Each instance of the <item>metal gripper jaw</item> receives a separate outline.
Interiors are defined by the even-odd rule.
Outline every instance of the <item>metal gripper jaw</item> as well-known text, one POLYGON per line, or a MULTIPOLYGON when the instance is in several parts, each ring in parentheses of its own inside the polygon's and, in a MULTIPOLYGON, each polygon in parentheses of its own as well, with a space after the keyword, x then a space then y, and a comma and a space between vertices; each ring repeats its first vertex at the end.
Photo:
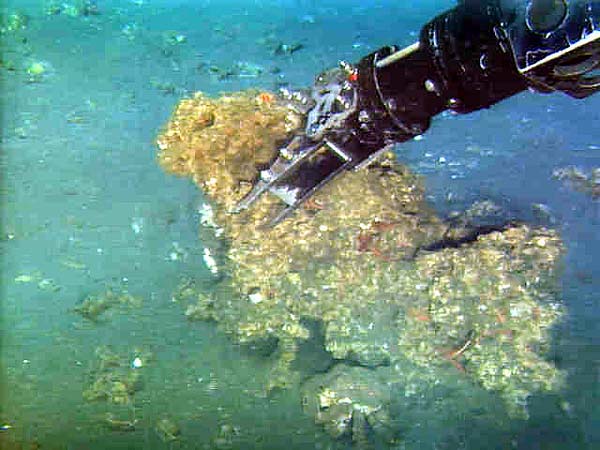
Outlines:
POLYGON ((297 135, 284 147, 280 149, 277 157, 270 167, 262 171, 252 190, 239 202, 232 212, 237 213, 250 207, 264 192, 269 192, 280 198, 287 205, 272 217, 268 225, 272 227, 287 217, 303 202, 341 172, 353 167, 353 157, 334 143, 326 139, 315 142, 302 135, 297 135))
POLYGON ((236 213, 248 208, 265 192, 269 192, 279 197, 287 206, 281 211, 275 214, 269 225, 273 226, 285 218, 314 193, 343 171, 356 167, 366 157, 355 150, 349 138, 352 134, 347 128, 347 121, 356 114, 357 98, 355 83, 348 78, 355 71, 349 64, 342 63, 341 68, 327 71, 319 75, 308 96, 304 98, 306 121, 304 130, 295 135, 286 145, 279 149, 277 157, 268 169, 262 171, 251 192, 245 196, 232 212, 236 213))

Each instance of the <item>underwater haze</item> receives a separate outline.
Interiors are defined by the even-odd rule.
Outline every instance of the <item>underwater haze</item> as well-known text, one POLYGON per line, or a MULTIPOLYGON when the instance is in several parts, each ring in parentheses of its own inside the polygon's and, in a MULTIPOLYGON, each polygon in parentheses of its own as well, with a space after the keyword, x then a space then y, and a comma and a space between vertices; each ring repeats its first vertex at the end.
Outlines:
POLYGON ((157 162, 157 139, 180 101, 199 91, 213 97, 249 89, 273 92, 310 86, 316 75, 343 60, 353 62, 383 46, 413 44, 425 22, 456 4, 452 1, 216 0, 5 0, 2 4, 0 77, 2 110, 0 276, 0 449, 365 449, 424 450, 445 449, 592 450, 600 448, 600 194, 600 94, 579 101, 562 94, 522 93, 489 109, 462 116, 441 113, 422 137, 394 148, 399 161, 423 177, 426 199, 441 218, 452 218, 475 205, 491 205, 498 220, 556 230, 563 242, 555 298, 563 314, 552 326, 544 358, 565 377, 559 389, 531 393, 517 415, 494 393, 468 378, 469 368, 457 362, 457 350, 435 378, 411 367, 410 390, 405 376, 392 379, 384 434, 370 418, 377 410, 357 407, 342 424, 324 424, 320 417, 331 411, 322 387, 318 413, 307 408, 306 393, 314 379, 344 367, 365 369, 359 363, 332 357, 324 348, 319 324, 311 324, 311 338, 301 345, 292 366, 299 379, 288 386, 268 390, 276 353, 273 342, 240 343, 213 320, 191 321, 184 300, 186 289, 201 289, 204 296, 220 291, 223 274, 215 275, 200 226, 206 219, 206 195, 190 180, 167 174, 157 162))

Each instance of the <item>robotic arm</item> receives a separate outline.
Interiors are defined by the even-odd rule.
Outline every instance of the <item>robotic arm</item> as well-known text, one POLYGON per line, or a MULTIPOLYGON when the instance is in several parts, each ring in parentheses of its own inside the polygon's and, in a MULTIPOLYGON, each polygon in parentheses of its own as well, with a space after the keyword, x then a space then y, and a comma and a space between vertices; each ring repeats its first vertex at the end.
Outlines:
POLYGON ((259 196, 268 191, 280 197, 286 205, 271 221, 271 226, 285 218, 300 204, 343 171, 363 167, 394 144, 409 140, 427 131, 432 117, 445 110, 466 113, 485 108, 529 88, 541 92, 562 91, 575 98, 583 98, 600 91, 600 2, 580 0, 461 0, 457 7, 438 16, 422 28, 419 41, 405 48, 384 47, 365 57, 355 65, 341 63, 340 68, 328 71, 318 76, 312 90, 305 92, 282 91, 281 95, 295 108, 306 114, 305 128, 289 140, 268 169, 262 171, 251 192, 241 201, 233 212, 248 208, 259 196))

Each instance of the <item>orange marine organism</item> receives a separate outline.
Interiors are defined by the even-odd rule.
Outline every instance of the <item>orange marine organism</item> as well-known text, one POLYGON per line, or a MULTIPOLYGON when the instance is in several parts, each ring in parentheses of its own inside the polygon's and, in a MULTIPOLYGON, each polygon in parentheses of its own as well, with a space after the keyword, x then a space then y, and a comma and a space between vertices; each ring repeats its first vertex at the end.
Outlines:
POLYGON ((257 95, 257 99, 259 103, 266 104, 268 105, 273 103, 275 99, 275 95, 271 93, 267 92, 262 92, 257 95))

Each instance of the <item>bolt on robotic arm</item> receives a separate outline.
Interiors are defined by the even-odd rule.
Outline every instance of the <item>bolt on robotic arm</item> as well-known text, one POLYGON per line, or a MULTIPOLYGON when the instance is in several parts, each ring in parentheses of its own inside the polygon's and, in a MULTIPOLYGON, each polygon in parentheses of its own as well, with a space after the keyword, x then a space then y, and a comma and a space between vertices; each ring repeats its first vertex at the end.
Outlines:
POLYGON ((531 0, 463 0, 454 8, 435 18, 421 29, 419 41, 405 48, 385 47, 365 57, 355 65, 341 63, 340 68, 328 71, 318 76, 313 87, 306 93, 282 91, 281 96, 306 115, 305 127, 280 148, 277 156, 269 168, 263 170, 253 188, 232 212, 238 212, 249 207, 266 191, 278 196, 287 205, 271 219, 271 226, 285 218, 304 201, 343 171, 363 167, 394 144, 410 140, 428 129, 432 117, 445 110, 466 113, 490 106, 528 88, 543 92, 562 91, 575 98, 584 98, 600 90, 600 1, 531 0))

